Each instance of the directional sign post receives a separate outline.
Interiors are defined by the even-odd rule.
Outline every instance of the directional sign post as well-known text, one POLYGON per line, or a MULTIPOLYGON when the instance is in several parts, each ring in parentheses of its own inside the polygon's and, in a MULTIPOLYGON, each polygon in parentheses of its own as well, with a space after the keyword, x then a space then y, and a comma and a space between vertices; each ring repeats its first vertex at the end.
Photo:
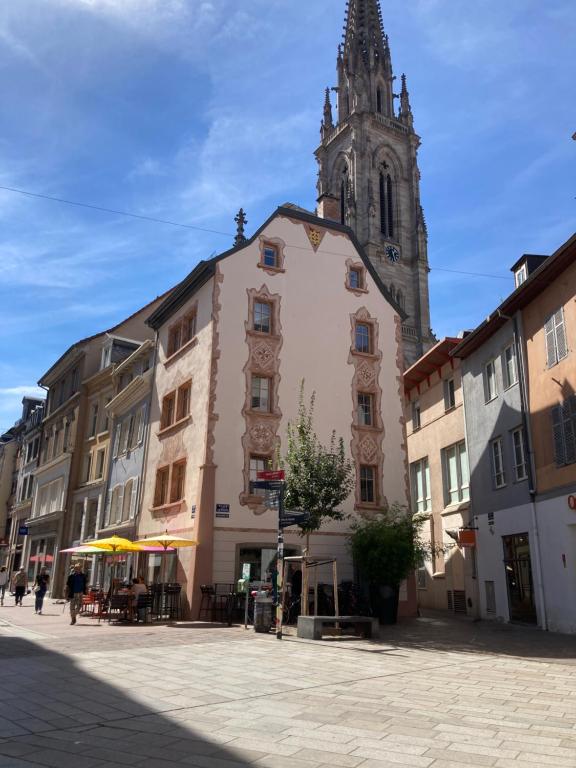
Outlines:
POLYGON ((277 505, 278 513, 277 556, 277 560, 276 599, 277 603, 276 612, 276 638, 282 640, 282 628, 284 593, 283 579, 284 571, 284 542, 283 527, 281 523, 284 511, 285 473, 283 470, 267 470, 257 472, 257 481, 252 483, 252 488, 258 488, 266 490, 271 496, 272 492, 276 492, 278 499, 277 505))

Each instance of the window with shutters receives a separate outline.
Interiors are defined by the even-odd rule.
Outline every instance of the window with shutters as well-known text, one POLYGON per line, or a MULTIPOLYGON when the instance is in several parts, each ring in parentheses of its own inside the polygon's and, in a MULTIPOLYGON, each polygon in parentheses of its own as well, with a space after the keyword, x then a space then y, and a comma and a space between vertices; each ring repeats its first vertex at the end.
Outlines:
POLYGON ((516 358, 515 345, 511 344, 505 348, 502 354, 502 364, 504 389, 506 389, 512 386, 518 382, 518 378, 516 358))
POLYGON ((428 458, 426 457, 411 464, 412 497, 413 513, 422 512, 426 512, 431 510, 431 491, 430 474, 428 458))
POLYGON ((444 400, 445 412, 455 408, 455 383, 453 378, 444 381, 444 400))
POLYGON ((121 514, 121 522, 125 522, 129 520, 130 516, 130 510, 132 499, 132 492, 134 485, 134 480, 130 478, 126 483, 124 487, 123 500, 121 514))
POLYGON ((163 398, 162 407, 162 411, 160 427, 161 429, 165 429, 174 423, 176 403, 176 392, 171 392, 163 398))
POLYGON ((412 402, 412 425, 413 431, 420 429, 421 425, 421 408, 419 399, 412 402))
POLYGON ((168 493, 169 483, 170 467, 166 466, 157 470, 154 499, 154 506, 159 507, 165 505, 168 501, 168 493))
POLYGON ((553 436, 553 441, 555 462, 558 467, 568 465, 576 462, 576 395, 572 395, 562 403, 553 407, 551 413, 553 436))
POLYGON ((469 470, 467 456, 466 446, 464 441, 443 449, 443 462, 445 485, 445 505, 455 504, 469 500, 469 470))
POLYGON ((177 397, 177 408, 176 417, 177 421, 185 418, 190 414, 191 381, 189 381, 179 387, 177 397))
POLYGON ((495 360, 490 360, 485 364, 484 371, 484 380, 485 400, 486 404, 497 397, 495 360))
POLYGON ((524 431, 522 427, 519 427, 511 432, 514 460, 515 481, 519 482, 527 479, 527 473, 526 456, 524 440, 524 431))
POLYGON ((568 351, 563 311, 562 307, 547 319, 544 326, 546 349, 547 364, 549 368, 553 366, 568 355, 568 351))
POLYGON ((499 437, 491 442, 491 447, 492 467, 493 479, 495 488, 503 488, 506 484, 506 480, 504 466, 503 446, 502 439, 499 437))
POLYGON ((196 308, 186 314, 170 327, 168 334, 168 340, 166 353, 168 358, 172 357, 181 349, 192 342, 196 333, 196 321, 197 317, 196 308))
POLYGON ((171 477, 170 502, 173 503, 182 500, 184 497, 184 486, 186 467, 186 459, 172 464, 171 477))

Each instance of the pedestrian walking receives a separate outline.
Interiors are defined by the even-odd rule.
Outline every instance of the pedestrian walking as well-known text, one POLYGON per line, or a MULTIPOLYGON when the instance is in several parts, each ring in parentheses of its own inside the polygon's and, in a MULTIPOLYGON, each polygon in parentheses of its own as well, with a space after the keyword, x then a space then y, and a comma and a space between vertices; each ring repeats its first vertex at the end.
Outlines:
POLYGON ((43 601, 47 591, 49 583, 49 576, 45 568, 42 568, 41 572, 36 577, 34 590, 35 596, 35 614, 42 614, 43 601))
POLYGON ((9 578, 9 575, 6 566, 2 566, 0 569, 0 605, 3 606, 4 602, 5 593, 9 578))
POLYGON ((12 584, 15 595, 15 605, 22 607, 22 600, 28 588, 28 581, 26 571, 21 567, 16 573, 13 578, 12 584))
POLYGON ((67 583, 67 592, 66 596, 70 603, 71 626, 76 624, 76 618, 82 607, 83 597, 87 591, 87 579, 80 564, 76 564, 73 571, 68 578, 67 583))

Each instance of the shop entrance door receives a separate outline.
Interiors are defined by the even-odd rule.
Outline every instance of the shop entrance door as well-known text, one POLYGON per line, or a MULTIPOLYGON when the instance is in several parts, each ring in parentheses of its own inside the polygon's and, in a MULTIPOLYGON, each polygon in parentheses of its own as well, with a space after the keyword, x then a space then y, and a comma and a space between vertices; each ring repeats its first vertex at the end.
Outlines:
POLYGON ((504 564, 506 576, 509 606, 510 621, 524 623, 537 624, 537 619, 534 598, 534 593, 529 542, 529 538, 527 533, 503 537, 504 555, 504 564))

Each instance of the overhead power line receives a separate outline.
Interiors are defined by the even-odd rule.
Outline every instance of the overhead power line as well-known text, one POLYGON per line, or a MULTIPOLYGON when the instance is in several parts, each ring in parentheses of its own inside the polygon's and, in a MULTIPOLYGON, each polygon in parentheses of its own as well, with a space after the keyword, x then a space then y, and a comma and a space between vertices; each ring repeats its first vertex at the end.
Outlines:
MULTIPOLYGON (((233 238, 232 233, 211 229, 165 219, 139 214, 87 203, 29 191, 7 186, 0 185, 0 190, 7 191, 29 197, 41 199, 68 205, 131 218, 182 228, 233 238)), ((511 280, 507 276, 450 269, 434 266, 430 271, 440 271, 468 276, 507 280, 511 280)), ((342 255, 342 254, 321 249, 322 252, 334 255, 342 255)), ((302 246, 288 244, 292 247, 303 250, 302 246)))

